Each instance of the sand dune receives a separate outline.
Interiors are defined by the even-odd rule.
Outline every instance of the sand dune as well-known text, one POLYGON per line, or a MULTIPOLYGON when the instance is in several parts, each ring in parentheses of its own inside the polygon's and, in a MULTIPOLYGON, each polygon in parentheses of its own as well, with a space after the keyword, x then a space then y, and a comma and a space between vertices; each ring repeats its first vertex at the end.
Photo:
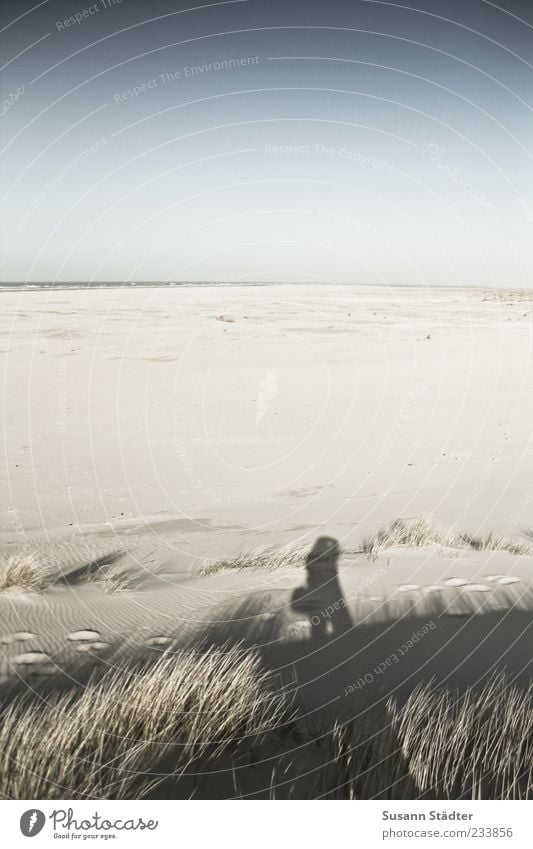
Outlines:
POLYGON ((278 552, 276 568, 264 569, 265 554, 248 566, 224 564, 213 575, 188 579, 179 574, 143 572, 125 556, 119 571, 120 554, 107 565, 104 557, 66 573, 58 569, 55 581, 41 591, 14 587, 0 593, 2 661, 1 670, 4 691, 30 677, 59 676, 81 680, 92 668, 125 663, 190 646, 246 645, 259 650, 267 668, 280 677, 283 686, 295 690, 311 710, 345 700, 359 704, 362 696, 374 699, 400 690, 409 693, 417 683, 438 679, 455 686, 476 683, 497 670, 506 670, 524 681, 529 677, 533 588, 531 582, 531 557, 500 550, 443 549, 434 543, 418 548, 394 547, 371 559, 364 553, 333 559, 325 571, 309 572, 302 556, 300 566, 286 566, 278 552), (106 568, 125 576, 109 586, 106 568))
MULTIPOLYGON (((507 699, 527 700, 531 677, 531 630, 533 622, 533 591, 530 578, 531 558, 504 550, 451 551, 432 543, 417 548, 397 546, 371 558, 362 553, 345 562, 334 539, 320 538, 300 566, 285 566, 278 554, 274 568, 238 563, 235 570, 227 563, 211 575, 191 578, 156 574, 109 588, 97 577, 103 561, 64 573, 43 589, 10 586, 1 593, 0 686, 4 711, 15 711, 19 725, 26 721, 16 698, 31 691, 47 701, 77 688, 80 712, 99 681, 106 675, 126 675, 128 669, 153 678, 163 661, 169 670, 187 669, 188 657, 254 657, 271 690, 284 705, 264 744, 255 743, 266 762, 276 764, 275 791, 263 764, 251 765, 230 793, 221 777, 242 762, 242 743, 234 739, 213 759, 200 727, 194 744, 204 754, 182 764, 178 781, 174 766, 149 749, 127 749, 123 755, 130 774, 113 773, 107 786, 91 770, 85 778, 88 796, 141 793, 138 781, 157 766, 160 778, 141 792, 160 794, 164 775, 165 795, 249 795, 306 798, 341 793, 344 785, 366 796, 416 798, 428 792, 441 799, 472 791, 470 774, 454 772, 436 757, 432 782, 418 773, 421 747, 426 745, 421 714, 424 698, 445 724, 454 710, 471 711, 474 718, 485 712, 494 731, 507 723, 507 699), (420 737, 416 747, 409 730, 409 759, 400 754, 394 736, 407 726, 420 737), (367 748, 370 773, 354 760, 354 745, 367 748), (327 766, 332 757, 346 769, 347 780, 327 766), (317 747, 314 755, 301 755, 301 739, 317 747), (293 758, 283 778, 276 770, 289 756, 293 758), (418 582, 402 583, 405 568, 418 582), (194 779, 201 765, 207 780, 194 779), (453 699, 467 699, 461 707, 453 708, 453 699), (294 726, 296 710, 298 731, 283 730, 294 726), (386 752, 387 768, 378 752, 386 752)), ((477 793, 529 794, 529 778, 507 785, 499 766, 486 786, 482 780, 477 793)), ((61 787, 49 786, 51 766, 38 780, 34 771, 28 792, 62 798, 61 787)), ((57 773, 72 797, 79 794, 64 770, 57 773)), ((171 749, 182 731, 166 729, 165 746, 171 749)), ((441 725, 443 753, 453 743, 441 725)), ((56 709, 70 717, 72 697, 56 709)), ((107 723, 116 721, 110 704, 107 723)), ((102 751, 109 745, 99 738, 102 751)))

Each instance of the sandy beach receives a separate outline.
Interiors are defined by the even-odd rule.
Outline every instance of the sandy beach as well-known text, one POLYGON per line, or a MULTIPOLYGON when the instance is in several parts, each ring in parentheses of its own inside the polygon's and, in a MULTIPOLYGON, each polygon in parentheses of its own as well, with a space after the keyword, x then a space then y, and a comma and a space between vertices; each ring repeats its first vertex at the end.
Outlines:
POLYGON ((320 528, 348 547, 395 518, 432 514, 442 524, 475 533, 492 531, 518 537, 527 528, 531 503, 532 305, 527 294, 477 290, 278 285, 267 287, 197 287, 1 292, 5 438, 2 447, 2 482, 8 497, 1 524, 2 543, 80 535, 163 544, 186 569, 260 546, 311 545, 320 528))

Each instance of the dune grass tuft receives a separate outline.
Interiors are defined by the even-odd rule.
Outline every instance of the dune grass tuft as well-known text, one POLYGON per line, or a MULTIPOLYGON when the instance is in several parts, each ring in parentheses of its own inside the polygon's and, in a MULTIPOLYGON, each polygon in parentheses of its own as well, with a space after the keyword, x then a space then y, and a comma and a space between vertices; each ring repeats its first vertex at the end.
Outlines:
POLYGON ((526 543, 515 543, 500 535, 491 532, 484 537, 473 537, 469 535, 460 535, 464 545, 480 551, 506 551, 514 555, 521 556, 533 556, 533 546, 526 543))
POLYGON ((408 764, 410 773, 421 793, 430 792, 439 798, 520 799, 533 797, 533 684, 525 690, 509 683, 504 674, 499 673, 481 689, 470 688, 462 694, 425 685, 416 688, 400 710, 391 703, 392 724, 398 735, 403 755, 408 764))
POLYGON ((266 571, 273 571, 284 568, 296 568, 304 566, 309 551, 308 547, 300 546, 287 546, 276 550, 266 549, 257 549, 247 554, 241 554, 229 560, 223 560, 205 565, 200 572, 200 576, 209 576, 226 570, 240 571, 251 569, 256 569, 266 571))
POLYGON ((35 553, 13 555, 0 563, 0 592, 11 589, 17 589, 29 591, 38 591, 44 589, 54 582, 56 575, 52 567, 48 564, 40 560, 35 553))
POLYGON ((140 588, 146 580, 157 574, 152 571, 144 570, 137 564, 119 562, 121 553, 113 553, 105 557, 100 557, 95 560, 89 560, 81 565, 65 567, 60 554, 53 551, 32 551, 17 554, 0 561, 0 592, 11 589, 17 589, 23 591, 42 591, 53 585, 62 586, 75 586, 91 583, 98 583, 106 593, 140 588))
POLYGON ((523 690, 500 674, 481 687, 459 692, 429 684, 419 684, 401 706, 391 699, 385 708, 369 710, 343 724, 332 716, 330 725, 313 728, 308 716, 298 716, 281 695, 270 689, 270 680, 255 654, 236 647, 197 652, 181 650, 139 670, 113 670, 83 689, 45 701, 16 700, 0 714, 0 797, 23 799, 188 798, 193 791, 201 798, 230 798, 246 796, 252 786, 261 798, 397 799, 533 799, 533 685, 523 690))
POLYGON ((328 767, 323 771, 319 795, 324 798, 353 799, 522 799, 533 799, 533 684, 524 690, 510 683, 501 672, 480 688, 468 688, 463 694, 428 684, 418 686, 400 708, 392 699, 387 706, 387 716, 372 712, 343 724, 336 723, 328 737, 328 767))
POLYGON ((502 536, 491 533, 484 537, 476 537, 463 533, 458 533, 435 526, 425 516, 411 519, 398 518, 387 527, 379 530, 371 536, 363 539, 362 551, 372 559, 377 559, 382 552, 394 547, 408 547, 439 546, 463 549, 470 548, 477 550, 497 550, 506 551, 514 555, 533 556, 533 546, 526 543, 515 543, 502 536))
POLYGON ((234 648, 201 653, 182 650, 138 671, 113 670, 82 691, 60 696, 52 702, 29 703, 24 700, 15 702, 0 715, 0 797, 21 799, 101 798, 135 798, 149 794, 161 779, 156 774, 179 776, 194 757, 215 758, 244 745, 250 747, 284 718, 286 707, 284 700, 268 688, 268 679, 256 655, 234 648))
POLYGON ((362 548, 363 552, 375 559, 384 551, 391 548, 400 546, 411 547, 419 547, 429 545, 447 545, 454 546, 457 542, 457 538, 454 534, 442 529, 434 527, 425 516, 412 519, 406 519, 398 518, 387 527, 379 530, 371 536, 363 539, 362 548))

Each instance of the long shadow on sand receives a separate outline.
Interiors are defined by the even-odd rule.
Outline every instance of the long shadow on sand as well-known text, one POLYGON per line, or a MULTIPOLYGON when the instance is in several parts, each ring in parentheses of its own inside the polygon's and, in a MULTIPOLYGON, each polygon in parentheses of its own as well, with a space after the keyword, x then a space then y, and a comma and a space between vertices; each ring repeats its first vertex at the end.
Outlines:
POLYGON ((296 588, 292 596, 291 604, 292 610, 298 614, 302 614, 308 618, 300 621, 300 626, 306 630, 307 620, 309 623, 310 637, 312 641, 322 642, 332 636, 339 635, 354 626, 339 582, 338 571, 339 545, 335 539, 328 537, 319 537, 306 558, 306 567, 307 579, 305 585, 296 588))
MULTIPOLYGON (((474 599, 458 592, 452 605, 445 592, 426 595, 407 593, 373 602, 350 579, 349 568, 339 569, 340 551, 336 540, 323 536, 313 544, 306 561, 305 579, 293 589, 275 578, 270 586, 268 573, 248 591, 236 589, 235 574, 204 579, 209 606, 190 615, 196 625, 184 630, 177 614, 175 624, 170 622, 171 607, 166 607, 165 620, 171 646, 167 651, 239 645, 258 653, 274 681, 310 715, 340 718, 345 713, 350 717, 371 707, 383 706, 391 695, 401 704, 418 685, 430 682, 459 690, 482 684, 495 672, 507 671, 509 680, 528 684, 531 679, 533 607, 531 592, 501 587, 496 594, 474 599)), ((54 692, 77 685, 84 687, 94 671, 90 656, 77 656, 58 660, 65 673, 39 678, 31 669, 22 668, 1 683, 0 697, 4 703, 20 692, 54 692)), ((117 651, 111 648, 102 669, 149 663, 160 658, 160 652, 131 642, 117 640, 117 651)), ((87 565, 69 575, 69 582, 74 584, 87 573, 87 565)), ((138 613, 139 599, 132 595, 132 612, 138 613)), ((90 571, 101 564, 96 560, 90 564, 90 571)), ((97 618, 90 627, 101 628, 97 618)))
POLYGON ((369 614, 368 599, 351 593, 347 603, 338 570, 339 546, 333 538, 318 538, 308 556, 306 566, 306 583, 289 593, 278 590, 250 593, 237 605, 222 605, 215 622, 208 626, 205 637, 207 645, 239 645, 259 652, 266 667, 286 693, 294 696, 308 714, 331 721, 331 717, 352 716, 370 709, 383 707, 391 696, 401 704, 419 684, 435 683, 460 692, 483 684, 497 672, 506 671, 509 681, 529 685, 532 670, 533 599, 522 592, 519 608, 514 595, 504 589, 499 590, 498 609, 491 609, 467 598, 452 607, 445 596, 436 593, 421 600, 416 594, 403 594, 400 611, 395 602, 385 599, 369 614))

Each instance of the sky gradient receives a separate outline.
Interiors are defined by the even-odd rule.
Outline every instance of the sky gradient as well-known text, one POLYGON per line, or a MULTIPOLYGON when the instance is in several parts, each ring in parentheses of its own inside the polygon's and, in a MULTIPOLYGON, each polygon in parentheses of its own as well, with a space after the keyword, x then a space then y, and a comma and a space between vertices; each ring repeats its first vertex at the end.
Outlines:
POLYGON ((533 276, 533 7, 527 2, 391 2, 285 2, 253 0, 209 4, 99 0, 48 3, 4 2, 0 20, 2 55, 0 276, 3 281, 307 281, 368 284, 529 286, 533 276))

